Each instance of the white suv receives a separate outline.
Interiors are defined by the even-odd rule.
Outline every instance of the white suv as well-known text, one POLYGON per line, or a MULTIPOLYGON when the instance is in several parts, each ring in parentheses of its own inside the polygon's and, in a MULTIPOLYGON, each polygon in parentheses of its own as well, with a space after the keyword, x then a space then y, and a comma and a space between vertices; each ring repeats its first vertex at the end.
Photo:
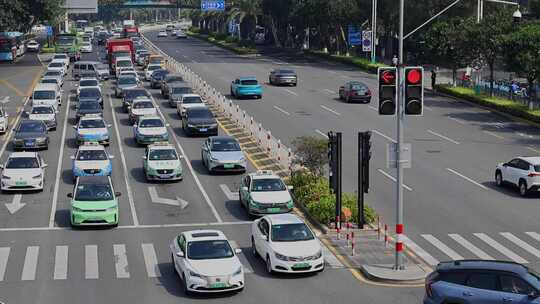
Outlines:
POLYGON ((519 192, 521 196, 526 196, 531 192, 540 190, 540 157, 517 157, 506 163, 498 164, 495 173, 495 178, 497 186, 502 186, 505 182, 519 186, 519 192))

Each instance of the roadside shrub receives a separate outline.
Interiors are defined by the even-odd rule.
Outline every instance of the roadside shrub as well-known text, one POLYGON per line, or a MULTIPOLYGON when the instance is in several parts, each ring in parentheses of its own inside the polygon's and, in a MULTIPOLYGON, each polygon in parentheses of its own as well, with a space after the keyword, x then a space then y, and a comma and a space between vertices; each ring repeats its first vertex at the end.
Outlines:
POLYGON ((236 43, 237 39, 236 38, 231 36, 227 36, 227 38, 225 38, 225 42, 228 43, 236 43))

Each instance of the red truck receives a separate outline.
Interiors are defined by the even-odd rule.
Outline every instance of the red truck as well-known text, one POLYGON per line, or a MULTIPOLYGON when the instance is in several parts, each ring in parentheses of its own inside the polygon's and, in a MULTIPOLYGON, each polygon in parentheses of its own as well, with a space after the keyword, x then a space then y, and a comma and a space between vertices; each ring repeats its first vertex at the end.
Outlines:
POLYGON ((137 37, 139 36, 139 32, 138 27, 134 26, 124 26, 123 31, 122 33, 124 38, 137 37))
POLYGON ((110 69, 113 70, 113 64, 116 57, 131 57, 132 62, 136 61, 135 60, 135 52, 133 42, 130 38, 125 38, 121 39, 111 39, 107 40, 106 47, 109 64, 110 69))

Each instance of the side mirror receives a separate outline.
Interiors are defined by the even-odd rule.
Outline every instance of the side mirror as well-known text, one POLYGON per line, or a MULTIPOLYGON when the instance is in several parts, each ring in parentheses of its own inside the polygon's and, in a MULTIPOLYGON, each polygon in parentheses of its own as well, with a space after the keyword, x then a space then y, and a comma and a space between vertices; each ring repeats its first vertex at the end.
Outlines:
POLYGON ((133 127, 136 128, 137 126, 137 124, 134 124, 133 127))
POLYGON ((236 248, 235 251, 236 254, 238 254, 242 253, 242 249, 238 248, 236 248))
POLYGON ((0 164, 0 169, 3 169, 4 167, 4 165, 2 164, 0 164))
POLYGON ((71 158, 69 159, 74 160, 75 158, 75 156, 73 155, 69 157, 71 158))
POLYGON ((47 168, 48 166, 48 164, 42 164, 42 168, 47 168))
POLYGON ((30 115, 30 112, 29 111, 25 111, 26 116, 27 115, 30 115))
POLYGON ((115 192, 115 196, 117 197, 121 196, 121 192, 115 192))
POLYGON ((142 159, 146 159, 146 156, 144 155, 143 154, 142 159))
POLYGON ((506 167, 508 166, 508 163, 504 163, 503 166, 506 167))
POLYGON ((535 299, 539 297, 539 296, 538 292, 534 291, 533 291, 529 293, 528 296, 529 299, 535 299))
POLYGON ((60 113, 60 111, 56 110, 55 113, 56 114, 60 113))
POLYGON ((248 187, 244 186, 242 188, 241 186, 241 191, 243 191, 247 192, 248 191, 248 187))
POLYGON ((111 128, 112 126, 112 124, 107 124, 107 128, 111 128))
POLYGON ((68 193, 67 196, 68 198, 72 198, 73 196, 73 194, 72 193, 68 193))
POLYGON ((74 84, 75 87, 78 87, 80 85, 78 84, 74 84))
POLYGON ((75 129, 76 131, 77 127, 78 126, 72 126, 74 130, 75 129))
POLYGON ((113 155, 109 155, 109 159, 113 159, 116 157, 113 155))
POLYGON ((182 258, 184 257, 184 253, 182 251, 178 251, 177 253, 176 251, 176 256, 182 258))
POLYGON ((168 123, 165 124, 166 127, 170 127, 170 124, 168 123))
POLYGON ((287 190, 293 190, 294 188, 294 187, 290 185, 286 187, 289 189, 287 190))

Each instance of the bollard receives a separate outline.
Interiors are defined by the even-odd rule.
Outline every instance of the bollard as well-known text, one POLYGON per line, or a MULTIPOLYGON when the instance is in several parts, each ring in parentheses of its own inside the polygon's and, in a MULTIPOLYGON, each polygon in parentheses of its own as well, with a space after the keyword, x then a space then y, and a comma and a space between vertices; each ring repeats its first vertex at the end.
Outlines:
POLYGON ((335 222, 336 226, 337 238, 339 241, 340 237, 340 216, 338 216, 340 215, 336 216, 336 224, 335 222))
POLYGON ((351 255, 354 256, 355 254, 355 245, 354 247, 355 243, 354 236, 354 231, 352 231, 351 234, 351 255))
POLYGON ((350 247, 351 243, 350 236, 348 232, 346 234, 346 238, 347 244, 346 246, 347 248, 350 247))
POLYGON ((380 218, 381 217, 377 216, 377 220, 378 226, 377 230, 378 234, 378 240, 380 240, 380 228, 381 230, 380 223, 380 218))
POLYGON ((388 242, 388 237, 387 232, 388 228, 386 223, 384 226, 384 238, 385 246, 387 246, 388 242))

